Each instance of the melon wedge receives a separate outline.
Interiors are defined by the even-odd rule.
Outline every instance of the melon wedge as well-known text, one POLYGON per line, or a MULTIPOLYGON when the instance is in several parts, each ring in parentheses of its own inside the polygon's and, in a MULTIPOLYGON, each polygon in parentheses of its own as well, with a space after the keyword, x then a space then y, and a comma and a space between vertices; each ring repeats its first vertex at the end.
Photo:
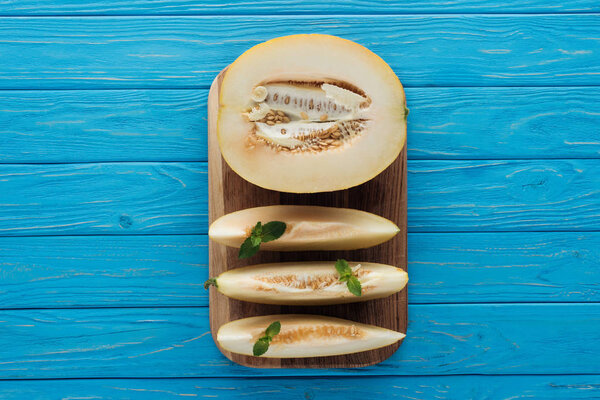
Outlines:
POLYGON ((328 356, 354 353, 371 350, 394 344, 406 336, 402 333, 378 327, 332 317, 309 315, 301 315, 287 314, 252 317, 230 322, 221 326, 217 334, 217 340, 221 347, 230 352, 246 355, 252 355, 253 344, 264 334, 266 329, 272 322, 280 321, 281 325, 280 333, 274 337, 266 353, 260 357, 277 358, 296 358, 328 356))
POLYGON ((217 126, 218 140, 223 157, 232 169, 249 182, 268 189, 294 193, 333 191, 358 185, 375 177, 395 160, 405 144, 407 107, 402 85, 390 67, 378 56, 359 44, 334 36, 319 34, 284 36, 250 48, 228 67, 221 85, 217 126))
POLYGON ((348 250, 371 247, 389 240, 399 232, 399 228, 391 221, 373 214, 358 210, 342 208, 311 206, 276 205, 246 209, 231 213, 219 218, 212 223, 209 229, 209 237, 213 240, 228 246, 239 247, 249 235, 251 229, 258 222, 266 223, 272 221, 281 221, 286 223, 287 228, 284 234, 278 239, 261 244, 261 250, 289 251, 310 250, 348 250))
POLYGON ((321 262, 296 262, 261 264, 231 270, 223 273, 215 278, 217 290, 228 297, 244 301, 266 304, 289 305, 326 305, 357 302, 386 297, 403 289, 408 281, 408 274, 401 269, 389 265, 365 262, 361 263, 349 262, 350 266, 362 285, 362 296, 356 296, 351 293, 344 282, 340 282, 338 273, 335 268, 335 262, 321 262))

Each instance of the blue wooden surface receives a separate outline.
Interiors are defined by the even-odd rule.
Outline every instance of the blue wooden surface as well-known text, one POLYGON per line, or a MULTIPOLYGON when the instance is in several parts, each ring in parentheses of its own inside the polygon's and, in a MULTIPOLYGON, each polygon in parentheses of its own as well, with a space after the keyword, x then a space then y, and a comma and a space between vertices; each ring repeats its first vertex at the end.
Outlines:
POLYGON ((0 399, 94 398, 161 399, 188 397, 291 399, 405 398, 416 399, 600 399, 600 17, 598 1, 580 0, 559 3, 547 0, 361 1, 297 2, 274 0, 234 2, 174 0, 140 2, 135 0, 73 1, 6 0, 0 7, 0 399), (206 99, 208 86, 217 72, 250 46, 268 38, 296 32, 325 32, 355 40, 379 52, 405 83, 410 114, 408 135, 409 179, 409 325, 407 341, 393 357, 379 365, 358 370, 254 370, 234 365, 218 353, 208 333, 207 296, 201 287, 207 273, 206 99))

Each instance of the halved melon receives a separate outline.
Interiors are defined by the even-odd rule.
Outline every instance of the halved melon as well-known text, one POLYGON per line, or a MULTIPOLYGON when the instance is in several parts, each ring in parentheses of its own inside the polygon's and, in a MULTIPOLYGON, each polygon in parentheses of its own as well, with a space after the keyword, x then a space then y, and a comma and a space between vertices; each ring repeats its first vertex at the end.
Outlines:
POLYGON ((401 269, 389 265, 365 262, 361 263, 349 262, 351 268, 361 283, 362 289, 362 296, 355 296, 349 291, 345 282, 341 282, 335 267, 335 261, 327 262, 295 262, 262 264, 239 268, 227 271, 215 278, 217 290, 228 297, 244 301, 267 304, 288 305, 326 305, 357 302, 386 297, 403 289, 408 281, 408 274, 401 269))
POLYGON ((280 333, 274 337, 267 351, 262 357, 275 358, 295 358, 328 356, 353 353, 375 349, 395 343, 406 336, 402 333, 387 329, 337 318, 313 315, 300 315, 289 314, 285 315, 272 315, 247 318, 230 322, 221 326, 217 334, 217 340, 223 349, 236 353, 251 356, 254 343, 263 336, 266 329, 272 322, 279 321, 281 325, 280 333))
POLYGON ((276 205, 246 209, 222 216, 212 223, 209 229, 209 237, 214 241, 233 247, 239 247, 249 235, 252 228, 259 221, 264 224, 271 221, 281 221, 286 223, 287 228, 284 234, 278 239, 261 244, 261 250, 291 251, 306 250, 348 250, 371 247, 389 240, 399 232, 399 228, 391 221, 373 214, 358 210, 342 208, 311 206, 276 205))
POLYGON ((358 185, 376 176, 395 160, 405 144, 407 111, 403 87, 390 67, 378 56, 359 44, 338 37, 319 34, 283 36, 253 47, 240 56, 226 71, 221 87, 217 131, 222 155, 231 168, 245 179, 261 187, 286 192, 317 192, 338 190, 358 185))

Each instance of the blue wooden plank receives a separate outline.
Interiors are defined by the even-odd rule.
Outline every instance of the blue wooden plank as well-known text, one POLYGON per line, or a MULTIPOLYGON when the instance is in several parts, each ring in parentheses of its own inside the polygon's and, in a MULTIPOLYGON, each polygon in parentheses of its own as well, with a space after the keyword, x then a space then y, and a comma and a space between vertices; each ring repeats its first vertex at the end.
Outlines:
POLYGON ((597 2, 590 0, 575 0, 559 3, 547 0, 496 0, 492 1, 476 0, 464 0, 441 3, 435 0, 418 0, 407 2, 396 0, 385 1, 371 0, 333 0, 326 3, 315 0, 296 2, 285 0, 273 0, 226 2, 219 0, 207 0, 200 2, 189 0, 168 0, 156 2, 141 2, 133 0, 112 0, 99 2, 92 0, 64 0, 55 3, 41 0, 4 0, 0 15, 176 15, 190 15, 207 14, 211 15, 262 14, 268 15, 289 14, 323 14, 334 15, 338 14, 399 13, 517 13, 532 13, 599 12, 600 8, 597 2))
MULTIPOLYGON (((206 161, 206 107, 207 89, 197 90, 105 90, 43 91, 0 91, 0 134, 2 138, 0 149, 0 163, 143 161, 206 161)), ((600 87, 551 88, 407 88, 406 93, 410 110, 408 136, 408 159, 464 159, 585 158, 597 158, 600 154, 600 143, 597 128, 600 124, 600 87)))
POLYGON ((107 233, 114 234, 143 233, 207 233, 207 174, 206 163, 109 163, 95 164, 0 165, 0 235, 79 234, 107 233))
POLYGON ((597 158, 600 154, 600 104, 597 100, 600 96, 600 88, 581 87, 577 88, 525 88, 521 87, 501 88, 409 88, 405 91, 410 112, 408 122, 408 157, 412 159, 458 159, 597 158))
MULTIPOLYGON (((208 306, 208 297, 202 286, 207 277, 208 239, 205 235, 191 236, 183 235, 169 236, 154 235, 150 236, 118 236, 8 237, 0 238, 1 269, 0 302, 2 308, 107 307, 208 306)), ((600 255, 600 233, 514 233, 408 234, 409 303, 574 302, 600 302, 600 269, 596 268, 600 255)))
POLYGON ((600 41, 593 39, 600 36, 600 14, 579 15, 469 15, 449 16, 437 15, 349 16, 333 17, 321 16, 171 17, 1 18, 0 23, 0 88, 8 89, 45 88, 94 88, 207 87, 217 73, 250 47, 267 39, 293 33, 328 33, 354 40, 372 49, 391 65, 406 86, 545 86, 598 85, 600 70, 600 41))
POLYGON ((202 287, 208 273, 208 236, 190 236, 182 235, 164 236, 152 235, 148 236, 79 236, 8 238, 0 238, 0 303, 2 308, 32 308, 77 307, 175 306, 208 305, 208 294, 202 287))
MULTIPOLYGON (((128 309, 14 310, 0 312, 0 348, 11 350, 0 353, 0 379, 28 378, 153 377, 197 377, 314 375, 316 371, 309 369, 278 369, 262 370, 238 366, 227 360, 217 350, 209 333, 207 308, 178 308, 144 309, 128 309)), ((389 359, 376 366, 359 369, 319 370, 318 375, 432 375, 455 374, 526 374, 534 371, 538 374, 600 374, 597 355, 600 350, 597 327, 600 322, 600 304, 413 305, 409 306, 409 321, 407 337, 398 351, 389 359)))
POLYGON ((437 231, 546 231, 597 230, 600 194, 600 178, 595 172, 600 166, 600 160, 586 160, 440 161, 413 160, 408 166, 408 220, 409 230, 414 232, 437 231))
MULTIPOLYGON (((207 176, 205 163, 108 163, 93 164, 0 165, 0 236, 108 234, 207 234, 207 176)), ((543 231, 600 230, 598 215, 600 208, 600 178, 597 173, 600 162, 597 158, 576 160, 445 161, 411 160, 408 165, 408 224, 410 232, 479 231, 543 231)))
POLYGON ((0 397, 6 400, 44 400, 55 399, 57 394, 66 399, 111 399, 154 400, 206 397, 221 399, 252 399, 271 400, 294 399, 317 400, 339 400, 373 398, 396 398, 418 400, 501 400, 523 398, 532 398, 540 400, 556 399, 589 400, 598 398, 600 390, 600 377, 596 375, 506 376, 488 376, 466 375, 467 376, 363 377, 359 379, 352 377, 342 377, 334 378, 313 377, 309 379, 289 378, 203 378, 181 379, 116 379, 84 380, 0 381, 0 397))
POLYGON ((70 162, 143 161, 207 161, 206 132, 207 128, 206 107, 207 90, 105 90, 78 91, 0 91, 0 133, 2 140, 0 147, 0 162, 17 163, 21 162, 46 163, 70 162))

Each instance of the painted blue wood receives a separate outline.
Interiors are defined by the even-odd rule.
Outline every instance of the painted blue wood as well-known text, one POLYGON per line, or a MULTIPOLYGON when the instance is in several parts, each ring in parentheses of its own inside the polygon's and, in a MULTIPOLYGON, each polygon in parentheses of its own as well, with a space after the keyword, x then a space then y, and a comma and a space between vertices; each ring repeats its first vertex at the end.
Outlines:
POLYGON ((181 306, 208 306, 208 294, 203 288, 203 282, 208 278, 208 236, 189 236, 183 235, 165 236, 151 235, 147 236, 78 236, 7 238, 0 238, 0 307, 7 308, 98 307, 181 306))
MULTIPOLYGON (((208 306, 208 293, 201 288, 207 277, 208 239, 205 235, 193 236, 181 235, 171 236, 153 235, 149 236, 117 236, 9 237, 0 238, 1 269, 0 302, 2 308, 103 307, 200 306, 208 306)), ((566 233, 498 233, 430 234, 414 233, 408 235, 409 303, 576 302, 600 302, 600 233, 566 233)))
POLYGON ((0 165, 0 235, 81 234, 105 233, 114 234, 143 233, 207 233, 207 174, 206 163, 110 163, 100 164, 0 165))
POLYGON ((162 17, 0 18, 0 90, 0 105, 0 163, 60 163, 128 161, 120 164, 0 165, 0 237, 0 251, 0 302, 4 308, 113 307, 92 309, 2 310, 0 319, 0 378, 211 377, 195 379, 0 381, 1 398, 164 398, 177 397, 346 398, 369 396, 415 398, 597 398, 600 390, 597 376, 489 376, 472 374, 597 374, 599 304, 480 304, 495 302, 598 302, 599 232, 572 232, 598 229, 598 155, 599 15, 578 13, 599 12, 597 1, 579 0, 558 4, 544 0, 502 1, 462 0, 441 5, 427 0, 404 2, 347 1, 290 3, 278 0, 238 3, 177 1, 135 2, 128 0, 43 2, 7 0, 0 6, 0 15, 171 15, 162 17), (409 208, 410 335, 397 354, 381 365, 357 371, 251 370, 231 364, 217 352, 208 333, 206 307, 206 293, 200 287, 206 274, 206 164, 188 161, 206 161, 205 90, 217 72, 250 46, 271 37, 306 31, 338 34, 366 45, 387 59, 405 84, 411 112, 409 134, 409 208), (293 378, 286 375, 341 375, 345 378, 293 378), (502 15, 441 15, 485 12, 502 15), (43 236, 99 234, 126 236, 43 236), (526 13, 576 13, 546 16, 526 13), (167 90, 121 90, 154 87, 167 90))
POLYGON ((600 304, 410 305, 407 337, 402 346, 392 357, 376 366, 364 368, 314 371, 310 369, 271 369, 265 370, 242 367, 225 359, 215 347, 208 327, 208 308, 168 308, 25 310, 0 310, 0 348, 11 350, 0 352, 0 378, 135 377, 164 377, 328 375, 431 375, 454 374, 527 374, 533 371, 537 374, 600 374, 600 366, 597 356, 600 349, 597 327, 600 323, 600 304))
MULTIPOLYGON (((206 161, 206 107, 207 89, 197 90, 105 90, 41 91, 0 91, 0 134, 2 141, 0 148, 0 163, 143 161, 206 161)), ((469 159, 580 158, 598 158, 600 154, 598 131, 600 124, 600 87, 550 88, 524 88, 520 87, 482 88, 406 88, 406 94, 410 112, 408 130, 408 159, 469 159)))
POLYGON ((276 400, 287 399, 324 400, 339 400, 373 398, 396 398, 418 400, 499 400, 529 398, 542 400, 557 399, 588 400, 597 399, 600 391, 600 379, 599 375, 497 376, 466 375, 462 376, 360 377, 339 377, 335 378, 313 377, 309 379, 289 378, 264 378, 260 379, 226 378, 154 379, 53 380, 33 381, 0 381, 0 398, 7 400, 45 400, 56 399, 57 394, 66 399, 103 399, 164 400, 185 398, 248 399, 276 400))
POLYGON ((37 91, 0 91, 0 163, 39 163, 133 161, 207 161, 206 134, 207 129, 206 108, 207 90, 109 90, 37 91))
POLYGON ((408 167, 408 223, 410 231, 521 231, 598 230, 598 200, 600 196, 600 180, 595 172, 600 166, 600 160, 592 160, 462 161, 433 161, 413 160, 408 167))
POLYGON ((195 15, 202 14, 217 15, 258 14, 267 15, 290 14, 323 14, 334 15, 338 14, 393 13, 476 13, 482 12, 491 13, 532 13, 599 12, 600 8, 597 2, 590 0, 575 0, 559 3, 548 0, 496 0, 492 1, 478 0, 465 0, 441 3, 434 0, 419 0, 407 2, 396 0, 387 1, 371 0, 333 0, 326 3, 315 0, 296 2, 285 0, 271 0, 224 2, 220 0, 207 0, 200 2, 192 0, 139 1, 131 0, 113 0, 100 2, 92 0, 81 1, 77 0, 63 0, 59 2, 51 2, 40 0, 4 0, 0 15, 175 15, 195 15))
MULTIPOLYGON (((206 163, 107 163, 92 164, 0 165, 0 236, 96 234, 202 234, 208 232, 206 163)), ((408 223, 410 232, 479 231, 543 231, 600 230, 598 215, 600 208, 600 177, 597 173, 600 162, 597 158, 576 160, 531 160, 441 161, 411 160, 408 164, 408 223)))
POLYGON ((389 63, 406 86, 547 86, 598 85, 600 70, 600 41, 593 39, 600 36, 600 14, 580 15, 525 15, 513 16, 465 15, 451 16, 437 15, 351 16, 329 17, 323 16, 167 17, 4 18, 0 22, 0 89, 91 88, 208 87, 217 73, 250 47, 267 39, 293 33, 328 33, 354 40, 368 47, 389 63))

